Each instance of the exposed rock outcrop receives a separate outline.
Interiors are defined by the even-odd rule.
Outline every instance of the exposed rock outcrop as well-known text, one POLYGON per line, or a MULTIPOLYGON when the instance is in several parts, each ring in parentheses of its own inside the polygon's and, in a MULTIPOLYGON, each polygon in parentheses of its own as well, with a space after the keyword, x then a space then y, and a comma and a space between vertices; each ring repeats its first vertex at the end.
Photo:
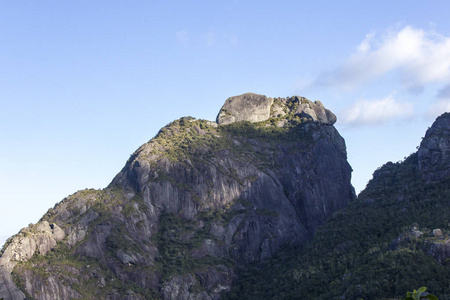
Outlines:
POLYGON ((416 228, 417 227, 413 227, 411 230, 402 234, 392 242, 390 246, 390 250, 397 250, 400 246, 404 246, 412 241, 421 237, 425 234, 424 233, 416 228))
POLYGON ((423 178, 429 181, 439 181, 450 177, 450 113, 445 113, 437 118, 431 127, 427 131, 418 151, 419 168, 423 175, 423 178))
POLYGON ((345 142, 332 125, 337 118, 321 104, 298 97, 272 99, 257 94, 246 94, 227 99, 218 117, 218 124, 186 117, 175 121, 162 129, 154 139, 140 147, 130 158, 123 169, 106 189, 81 191, 65 199, 47 213, 39 224, 33 227, 46 233, 33 233, 31 239, 9 243, 1 259, 7 266, 2 274, 15 275, 0 292, 0 297, 11 299, 23 299, 24 294, 43 299, 81 298, 93 290, 98 299, 219 299, 220 293, 231 288, 237 265, 260 261, 272 257, 284 244, 298 246, 305 242, 330 215, 356 196, 350 182, 351 168, 347 161, 345 142))
POLYGON ((273 99, 265 96, 251 93, 247 93, 242 95, 228 98, 223 106, 220 111, 217 118, 217 123, 223 125, 229 124, 235 122, 244 121, 255 122, 264 121, 270 118, 270 110, 273 103, 273 99))
POLYGON ((420 242, 422 246, 425 253, 434 257, 439 264, 443 265, 447 263, 446 259, 450 258, 450 236, 443 234, 441 229, 435 229, 429 234, 425 234, 421 231, 414 227, 409 231, 402 234, 392 242, 390 246, 390 250, 397 250, 402 247, 408 247, 412 245, 417 248, 416 243, 420 242))
POLYGON ((446 237, 448 238, 443 238, 439 240, 434 240, 432 243, 431 241, 429 247, 428 251, 428 254, 432 255, 438 262, 440 264, 445 264, 450 257, 450 237, 446 237))
POLYGON ((65 234, 61 228, 55 224, 49 224, 46 220, 22 230, 18 234, 7 241, 1 253, 0 260, 0 297, 7 299, 24 299, 25 297, 24 293, 15 286, 12 278, 11 273, 18 262, 24 262, 30 259, 36 253, 42 255, 46 255, 50 250, 56 246, 57 242, 62 241, 65 236, 65 234))

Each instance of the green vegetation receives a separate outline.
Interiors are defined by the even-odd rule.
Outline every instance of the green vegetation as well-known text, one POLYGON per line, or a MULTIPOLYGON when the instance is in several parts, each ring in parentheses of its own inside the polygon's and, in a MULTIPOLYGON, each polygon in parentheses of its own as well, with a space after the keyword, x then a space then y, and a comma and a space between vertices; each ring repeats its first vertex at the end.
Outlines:
POLYGON ((192 250, 201 246, 206 239, 219 243, 214 236, 209 234, 209 223, 202 227, 198 227, 195 221, 187 221, 173 214, 163 214, 160 219, 158 234, 152 238, 153 242, 158 245, 159 255, 157 258, 157 264, 162 275, 162 280, 168 279, 176 275, 183 275, 209 266, 220 265, 229 265, 231 262, 225 259, 207 254, 201 255, 201 259, 192 255, 192 250))
POLYGON ((269 260, 246 268, 242 267, 237 271, 240 277, 235 286, 228 294, 224 295, 224 299, 340 299, 380 299, 384 297, 400 297, 413 287, 424 285, 442 300, 450 300, 450 261, 445 262, 441 265, 427 253, 430 245, 437 240, 431 233, 434 228, 441 228, 445 233, 450 233, 450 202, 450 179, 444 182, 426 183, 421 179, 417 169, 417 154, 413 154, 402 163, 388 163, 374 173, 374 177, 363 192, 343 210, 336 212, 317 233, 314 239, 310 241, 301 249, 288 247, 269 260), (406 238, 396 246, 392 243, 401 235, 405 236, 414 227, 423 232, 423 236, 406 238))
MULTIPOLYGON (((278 143, 282 141, 286 143, 292 142, 294 147, 299 148, 299 143, 307 150, 312 143, 312 138, 310 134, 313 130, 305 130, 302 125, 307 124, 311 124, 311 126, 321 126, 305 119, 301 119, 295 115, 295 109, 288 114, 270 119, 262 122, 252 123, 244 121, 220 126, 207 120, 198 120, 191 117, 185 117, 175 121, 162 128, 155 137, 131 156, 129 162, 133 161, 137 158, 147 160, 154 164, 155 158, 166 157, 172 162, 176 162, 191 165, 192 162, 205 162, 214 157, 217 151, 229 150, 241 154, 244 152, 254 150, 249 140, 256 140, 263 145, 270 147, 275 147, 278 143), (275 126, 279 120, 288 120, 284 127, 275 126)), ((259 158, 265 158, 262 154, 259 158)))
POLYGON ((438 300, 438 298, 432 294, 426 292, 427 287, 420 287, 417 291, 415 290, 412 292, 407 292, 407 297, 402 300, 418 300, 423 299, 438 300))

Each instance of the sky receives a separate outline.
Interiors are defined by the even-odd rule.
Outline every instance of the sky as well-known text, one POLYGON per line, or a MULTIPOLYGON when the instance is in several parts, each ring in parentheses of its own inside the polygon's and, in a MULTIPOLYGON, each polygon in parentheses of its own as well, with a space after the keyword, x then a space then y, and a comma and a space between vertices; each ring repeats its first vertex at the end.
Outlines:
POLYGON ((67 196, 85 188, 101 189, 107 186, 137 148, 155 136, 159 129, 184 115, 213 121, 227 97, 249 92, 262 94, 272 97, 303 96, 311 100, 319 100, 338 116, 335 126, 346 141, 349 161, 353 169, 352 182, 357 192, 363 189, 375 170, 388 161, 400 161, 415 151, 426 131, 436 117, 450 109, 450 2, 425 0, 333 1, 236 1, 232 0, 166 1, 159 0, 109 1, 0 0, 0 245, 10 236, 32 223, 36 223, 46 211, 67 196))

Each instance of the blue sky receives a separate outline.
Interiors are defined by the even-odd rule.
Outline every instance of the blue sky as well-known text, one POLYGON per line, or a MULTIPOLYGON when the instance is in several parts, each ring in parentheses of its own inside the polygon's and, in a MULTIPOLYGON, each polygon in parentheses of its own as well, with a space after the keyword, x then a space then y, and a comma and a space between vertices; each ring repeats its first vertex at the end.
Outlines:
POLYGON ((283 97, 296 94, 321 101, 339 117, 336 126, 346 141, 349 159, 353 169, 353 183, 357 191, 363 189, 375 169, 388 161, 397 161, 414 152, 426 130, 437 116, 450 109, 450 3, 446 1, 291 1, 46 1, 0 1, 0 243, 30 223, 35 223, 53 205, 81 188, 104 188, 120 170, 132 152, 155 135, 160 128, 175 119, 185 116, 214 120, 225 98, 247 92, 283 97))

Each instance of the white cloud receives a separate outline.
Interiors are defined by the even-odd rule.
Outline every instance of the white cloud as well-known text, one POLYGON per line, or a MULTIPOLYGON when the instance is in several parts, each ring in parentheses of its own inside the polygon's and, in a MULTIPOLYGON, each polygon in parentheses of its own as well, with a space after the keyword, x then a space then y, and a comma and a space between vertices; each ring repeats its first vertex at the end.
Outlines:
POLYGON ((360 44, 357 49, 359 53, 365 53, 369 51, 371 47, 371 45, 370 43, 374 36, 374 34, 373 32, 366 35, 365 38, 360 44))
POLYGON ((441 83, 450 80, 450 37, 443 36, 430 31, 426 31, 408 26, 397 32, 388 33, 380 39, 376 39, 374 33, 368 34, 360 44, 357 49, 345 63, 334 71, 322 74, 315 83, 319 85, 329 85, 352 88, 385 75, 390 72, 396 72, 406 89, 417 89, 428 83, 441 83))
POLYGON ((409 103, 396 101, 390 94, 388 97, 381 99, 368 101, 370 100, 363 99, 356 101, 351 107, 347 108, 343 114, 343 123, 348 124, 363 125, 367 124, 372 125, 377 124, 383 124, 394 119, 411 116, 413 112, 413 106, 409 103))

